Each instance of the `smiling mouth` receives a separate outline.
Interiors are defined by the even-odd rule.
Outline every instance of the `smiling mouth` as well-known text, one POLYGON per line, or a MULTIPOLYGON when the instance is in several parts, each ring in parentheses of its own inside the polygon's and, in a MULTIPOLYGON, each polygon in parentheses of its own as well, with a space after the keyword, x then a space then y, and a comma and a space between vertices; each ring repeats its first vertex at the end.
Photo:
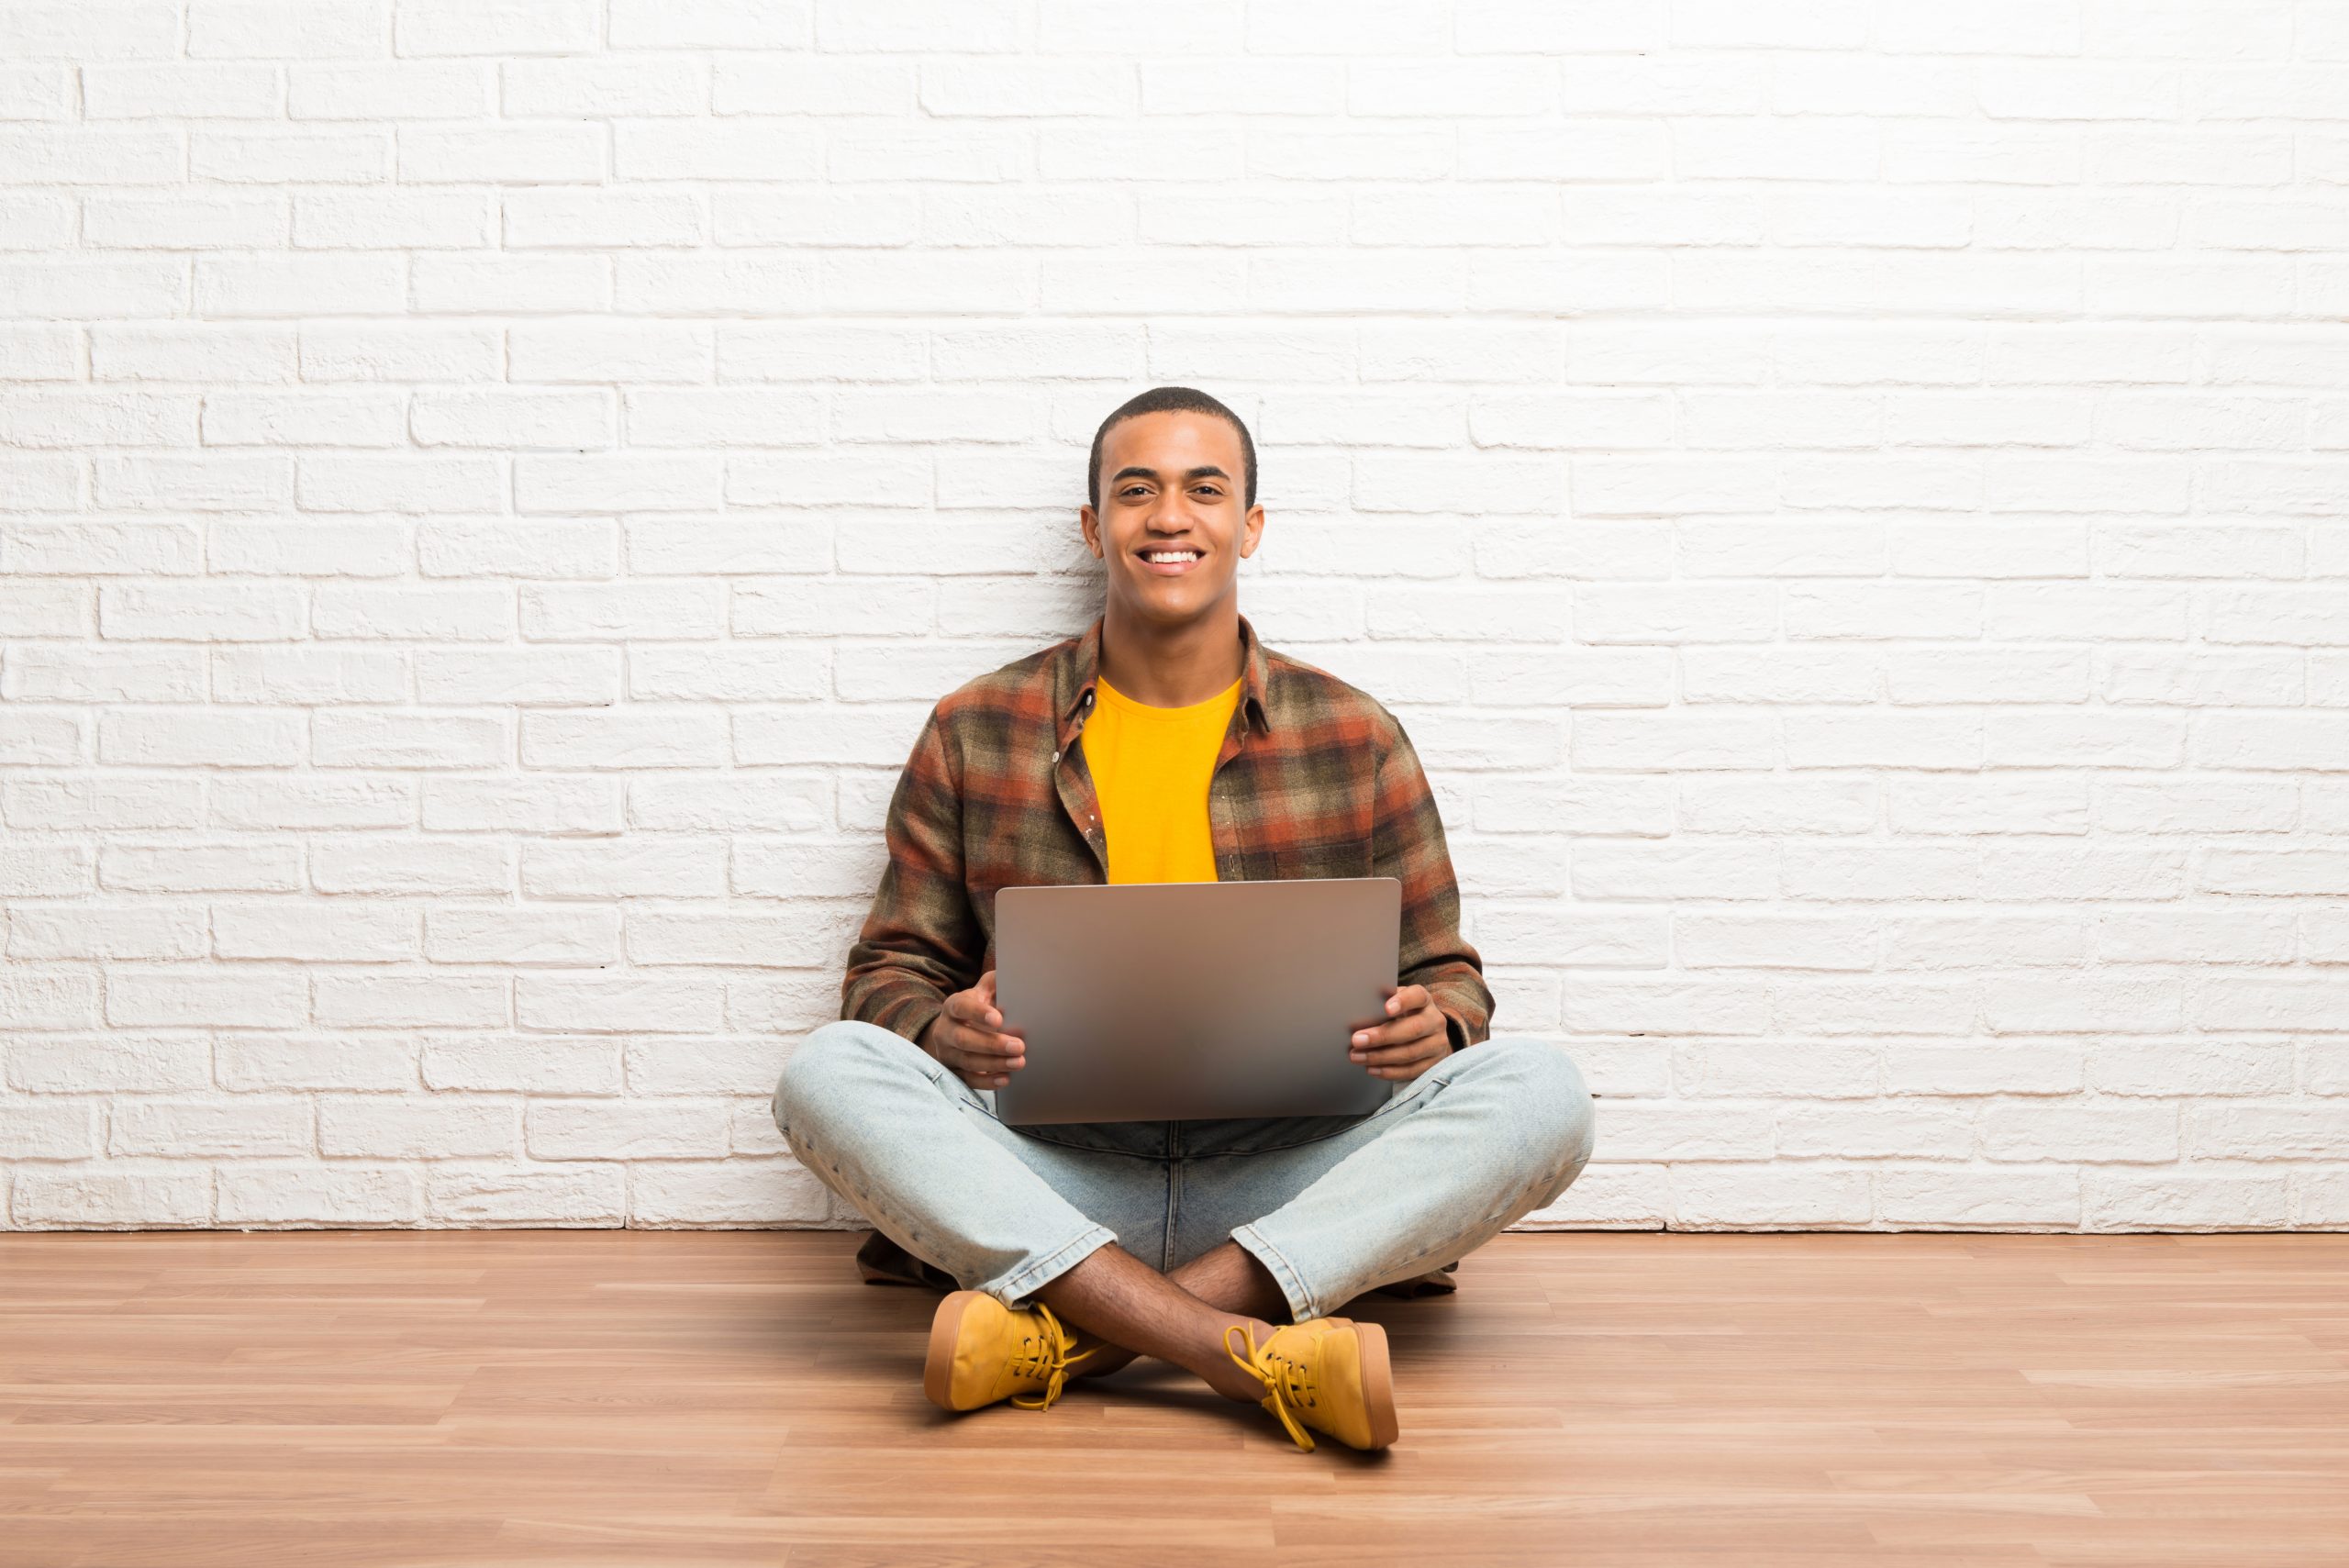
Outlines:
POLYGON ((1163 577, 1185 575, 1194 570, 1203 558, 1204 551, 1188 547, 1137 552, 1146 575, 1163 577))

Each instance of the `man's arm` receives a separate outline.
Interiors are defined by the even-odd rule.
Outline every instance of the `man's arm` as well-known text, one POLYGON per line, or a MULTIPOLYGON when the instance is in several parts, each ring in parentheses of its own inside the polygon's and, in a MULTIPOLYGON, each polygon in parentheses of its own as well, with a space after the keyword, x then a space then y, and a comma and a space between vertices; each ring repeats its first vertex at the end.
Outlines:
POLYGON ((985 940, 968 900, 963 880, 959 774, 935 706, 921 729, 893 794, 884 828, 889 859, 858 939, 852 946, 842 985, 841 1017, 872 1022, 918 1042, 942 1008, 947 995, 974 984, 985 940))
POLYGON ((1438 807, 1413 746, 1398 722, 1394 723, 1391 740, 1377 764, 1372 875, 1397 877, 1401 884, 1398 985, 1422 984, 1445 1018, 1449 1042, 1455 1051, 1488 1038, 1494 999, 1483 978, 1479 953, 1460 935, 1460 899, 1438 807))

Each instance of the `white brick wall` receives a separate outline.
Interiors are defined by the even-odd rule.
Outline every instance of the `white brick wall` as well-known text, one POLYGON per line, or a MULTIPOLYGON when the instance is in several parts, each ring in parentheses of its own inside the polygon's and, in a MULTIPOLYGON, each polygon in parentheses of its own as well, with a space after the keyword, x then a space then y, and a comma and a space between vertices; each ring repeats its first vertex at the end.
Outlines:
POLYGON ((1544 1224, 1696 1227, 2342 1228, 2349 1209, 2349 3, 2327 0, 1477 0, 1385 6, 1231 0, 1174 9, 1048 0, 0 0, 0 1214, 9 1227, 844 1223, 770 1125, 765 1098, 792 1039, 833 1013, 840 962, 877 872, 887 787, 930 697, 1082 623, 1099 594, 1073 522, 1087 439, 1108 407, 1153 383, 1204 385, 1254 422, 1271 522, 1242 599, 1270 641, 1369 686, 1404 717, 1435 776, 1505 1029, 1562 1038, 1601 1093, 1599 1157, 1544 1224))

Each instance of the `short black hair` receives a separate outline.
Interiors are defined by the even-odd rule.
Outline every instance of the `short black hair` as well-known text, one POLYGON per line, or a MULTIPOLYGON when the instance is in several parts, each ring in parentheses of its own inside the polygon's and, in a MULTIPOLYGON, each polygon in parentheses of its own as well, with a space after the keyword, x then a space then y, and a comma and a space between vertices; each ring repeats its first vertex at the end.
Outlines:
POLYGON ((1245 506, 1252 508, 1256 504, 1258 462, 1252 439, 1245 423, 1227 406, 1208 394, 1186 386, 1158 386, 1135 396, 1113 411, 1100 425, 1092 441, 1089 458, 1087 493, 1089 503, 1098 508, 1103 449, 1108 432, 1121 421, 1137 416, 1160 412, 1186 412, 1204 414, 1224 419, 1238 432, 1243 458, 1245 506))

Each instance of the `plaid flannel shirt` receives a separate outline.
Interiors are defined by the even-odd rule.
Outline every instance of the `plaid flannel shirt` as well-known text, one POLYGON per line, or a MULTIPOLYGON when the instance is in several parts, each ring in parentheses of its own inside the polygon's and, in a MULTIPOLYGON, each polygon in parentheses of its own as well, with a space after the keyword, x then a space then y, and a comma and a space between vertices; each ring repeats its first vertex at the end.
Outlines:
MULTIPOLYGON (((888 862, 845 970, 841 1012, 918 1040, 950 993, 973 986, 994 962, 994 894, 1007 886, 1107 883, 1107 840, 1079 737, 1094 703, 1102 620, 1083 632, 966 683, 933 706, 895 789, 885 824, 888 862)), ((1415 751, 1398 721, 1373 698, 1330 673, 1263 647, 1243 616, 1244 684, 1210 777, 1207 810, 1219 881, 1391 876, 1400 881, 1399 984, 1427 986, 1456 1050, 1487 1039, 1493 1003, 1476 951, 1459 934, 1459 896, 1440 815, 1415 751)))

